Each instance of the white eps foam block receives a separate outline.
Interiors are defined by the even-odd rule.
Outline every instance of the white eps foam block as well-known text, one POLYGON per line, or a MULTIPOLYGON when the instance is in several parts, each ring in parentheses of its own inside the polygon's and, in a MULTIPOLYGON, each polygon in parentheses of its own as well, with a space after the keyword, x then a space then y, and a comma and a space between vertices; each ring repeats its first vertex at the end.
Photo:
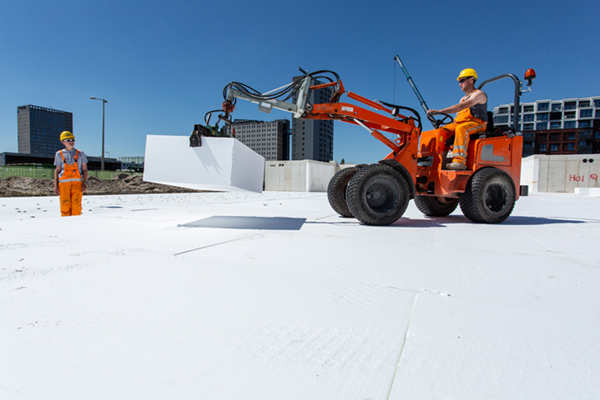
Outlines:
POLYGON ((199 190, 262 192, 264 173, 264 158, 234 138, 214 138, 202 137, 202 147, 189 147, 189 136, 148 135, 146 142, 144 174, 145 181, 199 190))

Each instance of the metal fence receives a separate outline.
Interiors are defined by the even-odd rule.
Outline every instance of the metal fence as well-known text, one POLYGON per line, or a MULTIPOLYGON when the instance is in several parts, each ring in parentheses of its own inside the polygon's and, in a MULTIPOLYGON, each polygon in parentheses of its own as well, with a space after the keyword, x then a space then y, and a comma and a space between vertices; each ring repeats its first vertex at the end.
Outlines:
MULTIPOLYGON (((55 168, 36 166, 0 166, 0 179, 5 179, 12 176, 30 177, 37 179, 54 179, 54 174, 55 168)), ((117 175, 124 173, 130 175, 143 175, 141 173, 122 171, 102 171, 98 170, 90 171, 88 169, 88 176, 104 180, 110 179, 117 175)))

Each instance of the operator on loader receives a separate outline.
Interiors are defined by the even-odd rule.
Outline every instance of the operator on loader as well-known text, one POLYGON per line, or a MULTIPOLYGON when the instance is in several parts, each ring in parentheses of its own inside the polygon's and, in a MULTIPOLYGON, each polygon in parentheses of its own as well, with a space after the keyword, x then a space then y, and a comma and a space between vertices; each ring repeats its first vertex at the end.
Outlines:
POLYGON ((441 128, 455 133, 455 136, 452 155, 453 159, 451 163, 446 164, 446 168, 450 170, 467 170, 466 161, 470 134, 485 132, 487 125, 487 95, 482 91, 475 88, 475 83, 477 79, 477 74, 475 70, 470 67, 461 71, 457 79, 461 88, 465 95, 459 103, 440 110, 431 109, 426 113, 429 115, 441 113, 457 113, 456 117, 453 122, 441 128))

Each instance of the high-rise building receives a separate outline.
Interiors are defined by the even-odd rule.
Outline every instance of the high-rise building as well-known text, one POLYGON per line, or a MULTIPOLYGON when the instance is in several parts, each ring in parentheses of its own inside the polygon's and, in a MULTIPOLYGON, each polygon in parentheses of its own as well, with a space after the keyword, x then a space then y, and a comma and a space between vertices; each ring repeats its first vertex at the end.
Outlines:
MULTIPOLYGON (((300 160, 307 159, 326 162, 333 160, 333 147, 334 125, 332 120, 309 120, 292 118, 292 160, 300 160)), ((332 91, 330 87, 320 89, 311 91, 307 101, 311 104, 326 103, 330 102, 332 91)), ((311 85, 316 85, 323 83, 316 80, 312 80, 311 85)), ((293 78, 294 81, 304 78, 302 76, 298 76, 293 78)), ((295 103, 296 98, 292 99, 295 103)))
POLYGON ((281 119, 268 122, 252 120, 240 120, 236 119, 233 123, 228 125, 227 129, 230 136, 233 130, 236 138, 241 142, 262 156, 267 160, 289 160, 289 156, 290 148, 289 144, 290 130, 290 124, 289 120, 281 119))
MULTIPOLYGON (((539 100, 535 102, 521 104, 521 114, 522 121, 519 121, 518 130, 523 132, 523 157, 535 154, 545 154, 549 155, 562 154, 585 154, 600 153, 600 97, 582 98, 555 100, 539 100)), ((494 126, 513 126, 514 103, 497 106, 493 109, 494 118, 494 126)))
POLYGON ((53 157, 56 152, 64 147, 60 141, 60 132, 67 130, 73 132, 73 114, 69 112, 63 111, 31 105, 17 106, 18 132, 18 152, 26 154, 53 157))

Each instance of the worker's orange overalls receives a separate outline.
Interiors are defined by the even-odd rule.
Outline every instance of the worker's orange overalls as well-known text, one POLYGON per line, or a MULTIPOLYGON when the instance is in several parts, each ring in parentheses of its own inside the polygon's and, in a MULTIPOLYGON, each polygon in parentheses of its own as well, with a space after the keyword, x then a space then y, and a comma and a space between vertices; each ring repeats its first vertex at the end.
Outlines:
POLYGON ((73 164, 67 164, 62 151, 60 153, 64 163, 63 166, 63 175, 59 178, 60 200, 60 205, 61 215, 64 216, 81 215, 82 207, 82 198, 83 194, 82 189, 82 184, 83 180, 78 167, 78 162, 79 150, 77 150, 74 158, 75 160, 73 164))
MULTIPOLYGON (((453 122, 442 127, 443 129, 455 132, 455 136, 452 155, 454 163, 466 164, 467 152, 469 141, 469 135, 471 134, 484 132, 487 126, 487 122, 473 116, 470 108, 467 108, 457 113, 456 117, 453 122)), ((469 98, 477 89, 467 97, 461 100, 461 103, 469 98)))

